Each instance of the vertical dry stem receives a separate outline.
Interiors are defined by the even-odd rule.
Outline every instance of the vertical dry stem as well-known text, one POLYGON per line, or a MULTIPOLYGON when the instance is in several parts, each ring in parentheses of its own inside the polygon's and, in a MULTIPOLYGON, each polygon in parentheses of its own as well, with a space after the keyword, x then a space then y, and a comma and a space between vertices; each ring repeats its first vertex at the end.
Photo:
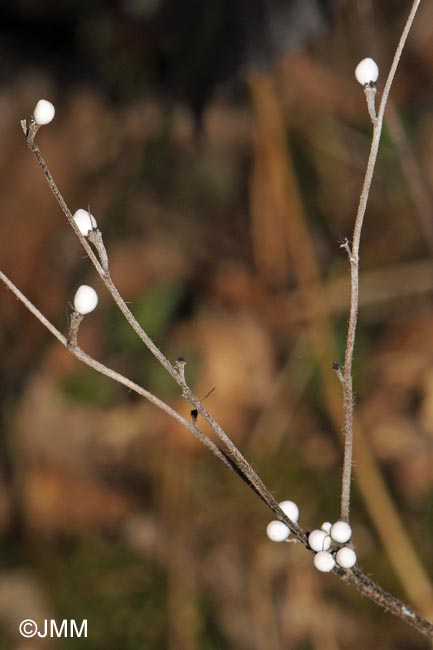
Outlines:
POLYGON ((356 333, 359 298, 359 251, 362 228, 378 153, 384 115, 389 94, 402 53, 414 19, 421 0, 414 0, 411 10, 399 41, 385 85, 377 116, 374 122, 372 142, 356 217, 351 248, 348 243, 344 244, 349 256, 351 275, 351 289, 349 322, 344 365, 344 384, 343 388, 344 410, 344 457, 342 479, 341 508, 341 519, 348 521, 350 509, 350 496, 353 450, 353 405, 354 399, 353 392, 352 367, 356 333))
MULTIPOLYGON (((331 421, 343 432, 341 425, 341 394, 336 383, 331 381, 329 375, 331 363, 337 356, 336 346, 326 303, 323 299, 324 292, 310 231, 305 226, 306 221, 291 159, 286 143, 285 121, 275 82, 271 76, 262 74, 249 77, 260 145, 255 154, 264 156, 261 166, 264 176, 263 180, 269 193, 268 199, 272 208, 281 217, 282 231, 299 285, 302 302, 307 315, 306 331, 310 340, 311 350, 318 364, 325 407, 331 421)), ((433 591, 426 573, 419 559, 405 527, 400 520, 400 512, 393 500, 359 422, 354 413, 354 426, 357 432, 354 452, 357 458, 356 472, 359 490, 372 521, 382 541, 385 551, 406 594, 422 613, 429 618, 433 608, 433 591)))

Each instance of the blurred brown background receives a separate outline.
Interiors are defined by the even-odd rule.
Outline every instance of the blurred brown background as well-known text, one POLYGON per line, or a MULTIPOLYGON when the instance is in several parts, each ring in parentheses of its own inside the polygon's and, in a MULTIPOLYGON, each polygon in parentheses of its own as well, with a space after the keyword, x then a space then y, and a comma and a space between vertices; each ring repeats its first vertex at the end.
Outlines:
MULTIPOLYGON (((90 206, 105 237, 114 281, 145 329, 171 360, 185 356, 189 382, 200 396, 216 387, 206 403, 279 500, 291 498, 301 506, 300 524, 309 529, 338 517, 341 461, 341 389, 330 364, 343 359, 349 298, 349 266, 338 240, 351 235, 372 131, 362 90, 352 74, 360 58, 373 55, 380 64, 379 94, 411 3, 356 0, 332 4, 324 2, 127 0, 114 2, 19 1, 0 8, 0 132, 1 268, 58 327, 66 332, 67 304, 82 281, 97 287, 101 303, 81 327, 80 345, 98 359, 143 384, 188 417, 188 408, 175 386, 122 320, 75 240, 27 148, 19 124, 41 96, 55 102, 56 120, 37 134, 40 147, 72 211, 90 206)), ((142 400, 77 363, 4 288, 0 292, 1 415, 0 510, 0 649, 43 648, 103 650, 331 650, 373 647, 412 650, 428 648, 427 642, 330 576, 318 575, 303 547, 272 544, 264 533, 271 516, 262 503, 183 430, 142 400), (20 619, 88 619, 89 638, 25 641, 16 632, 20 619)), ((356 401, 359 432, 352 510, 355 543, 361 565, 386 588, 432 617, 433 461, 433 224, 431 199, 433 188, 433 6, 425 1, 416 20, 395 83, 362 239, 360 317, 355 362, 356 401), (413 548, 408 552, 401 531, 409 532, 413 548)))

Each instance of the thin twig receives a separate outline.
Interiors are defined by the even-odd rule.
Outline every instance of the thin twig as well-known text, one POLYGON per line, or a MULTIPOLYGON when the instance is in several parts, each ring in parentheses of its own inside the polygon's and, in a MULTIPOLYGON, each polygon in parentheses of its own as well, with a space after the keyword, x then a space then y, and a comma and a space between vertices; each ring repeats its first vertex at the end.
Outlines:
MULTIPOLYGON (((262 75, 250 75, 251 87, 258 133, 263 141, 259 147, 266 157, 264 168, 267 185, 271 188, 269 199, 282 220, 282 229, 299 283, 300 296, 306 315, 306 330, 320 373, 325 407, 330 419, 337 427, 341 427, 341 396, 336 383, 329 381, 329 369, 336 356, 335 338, 329 318, 329 305, 324 292, 311 234, 306 226, 306 219, 293 166, 285 141, 286 126, 275 83, 270 74, 262 75)), ((424 616, 428 617, 433 608, 433 590, 411 542, 407 530, 401 521, 399 509, 393 501, 365 435, 354 414, 354 426, 357 432, 357 462, 356 469, 360 493, 364 499, 367 510, 379 534, 394 569, 414 607, 424 616)))
MULTIPOLYGON (((269 491, 259 478, 260 490, 255 482, 251 481, 250 471, 246 474, 228 454, 221 450, 193 423, 188 422, 173 409, 155 396, 119 373, 105 366, 77 347, 72 345, 67 339, 14 284, 4 273, 0 271, 0 279, 24 305, 49 331, 64 347, 80 361, 102 374, 134 391, 152 403, 178 422, 189 431, 219 459, 227 466, 234 471, 248 484, 251 489, 259 495, 277 516, 281 520, 288 525, 294 534, 296 539, 300 542, 311 552, 308 543, 308 531, 293 523, 283 512, 269 491)), ((381 607, 397 616, 412 626, 425 636, 433 639, 433 624, 423 618, 411 608, 385 591, 378 585, 364 574, 361 569, 357 566, 350 570, 344 570, 336 565, 332 572, 381 607)))
POLYGON ((364 91, 366 98, 368 111, 373 125, 375 124, 377 118, 376 111, 376 95, 377 91, 376 84, 371 82, 364 87, 364 91))
POLYGON ((86 238, 81 232, 75 222, 73 216, 66 203, 45 161, 30 129, 25 128, 25 121, 23 121, 22 126, 26 139, 29 148, 35 157, 42 171, 50 189, 62 210, 99 275, 130 325, 146 346, 176 381, 180 384, 180 378, 174 367, 146 333, 135 318, 120 295, 112 280, 110 275, 93 251, 86 238))
POLYGON ((189 422, 167 404, 145 389, 122 375, 98 362, 65 337, 15 285, 4 273, 0 271, 0 279, 38 320, 49 330, 52 335, 78 359, 98 372, 122 384, 145 398, 178 422, 187 429, 205 446, 227 466, 238 473, 245 481, 262 499, 280 520, 284 522, 298 539, 305 544, 307 540, 307 532, 287 517, 276 500, 255 471, 220 426, 206 410, 200 401, 192 393, 186 383, 182 384, 184 396, 189 400, 212 427, 229 450, 229 454, 221 450, 207 435, 202 432, 195 422, 189 422))
MULTIPOLYGON (((422 232, 426 243, 433 254, 433 212, 432 195, 422 167, 416 159, 412 145, 408 137, 396 104, 390 99, 387 104, 387 108, 384 121, 394 146, 397 152, 402 172, 406 180, 407 186, 419 219, 422 232)), ((358 0, 357 5, 358 13, 361 20, 362 38, 371 52, 376 52, 380 61, 383 57, 383 41, 378 34, 376 28, 377 22, 373 0, 358 0)))
POLYGON ((0 271, 0 279, 15 295, 24 305, 50 332, 65 348, 79 360, 98 372, 123 385, 146 399, 158 408, 175 420, 190 432, 228 467, 233 470, 232 463, 228 462, 225 455, 209 437, 205 434, 195 425, 189 422, 170 406, 142 387, 119 373, 109 368, 97 361, 78 347, 75 340, 67 339, 40 311, 14 284, 4 273, 0 271))
POLYGON ((348 521, 350 509, 350 497, 353 450, 353 412, 354 396, 353 391, 352 368, 356 333, 359 298, 359 253, 361 234, 379 148, 385 110, 391 88, 404 46, 421 0, 414 0, 413 4, 398 44, 385 85, 378 112, 374 123, 371 147, 356 217, 351 247, 347 244, 346 248, 349 258, 351 274, 350 310, 344 366, 344 380, 343 389, 344 411, 344 456, 342 478, 341 507, 341 519, 348 521))
POLYGON ((27 128, 26 122, 22 120, 22 126, 26 139, 28 147, 36 159, 42 171, 50 189, 93 264, 98 274, 129 324, 146 346, 181 388, 183 397, 197 410, 208 423, 226 447, 233 460, 238 466, 240 471, 261 497, 275 513, 279 519, 288 525, 294 535, 298 537, 301 541, 305 541, 305 534, 299 526, 287 518, 276 500, 263 483, 258 475, 227 434, 206 409, 187 384, 178 363, 176 369, 143 329, 135 318, 120 294, 112 279, 108 270, 108 262, 105 269, 100 262, 85 237, 81 234, 65 201, 41 153, 31 130, 27 128))

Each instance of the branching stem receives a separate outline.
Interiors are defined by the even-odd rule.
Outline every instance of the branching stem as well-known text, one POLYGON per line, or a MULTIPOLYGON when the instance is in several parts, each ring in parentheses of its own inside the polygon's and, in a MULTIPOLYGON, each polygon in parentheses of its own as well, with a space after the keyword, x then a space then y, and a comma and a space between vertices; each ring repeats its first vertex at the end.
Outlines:
POLYGON ((100 277, 122 313, 132 328, 150 351, 181 388, 183 397, 192 404, 207 422, 226 447, 233 460, 245 478, 254 488, 264 501, 272 508, 279 518, 289 525, 293 533, 303 540, 304 536, 301 529, 287 518, 279 507, 277 502, 266 488, 260 478, 230 438, 222 428, 214 419, 186 383, 186 381, 178 363, 176 369, 143 329, 130 310, 115 285, 108 270, 108 261, 100 261, 85 238, 79 230, 67 205, 42 155, 33 133, 32 126, 23 121, 22 126, 26 139, 28 147, 36 159, 42 171, 50 189, 100 277))
MULTIPOLYGON (((116 381, 145 398, 188 430, 222 462, 237 473, 249 486, 290 529, 295 539, 300 542, 311 552, 308 542, 308 532, 287 517, 272 494, 233 442, 192 391, 187 383, 185 375, 185 363, 180 358, 174 367, 157 346, 144 331, 127 306, 112 280, 109 272, 108 259, 102 259, 97 245, 100 260, 76 225, 72 215, 47 166, 35 141, 37 129, 33 123, 23 120, 22 125, 29 148, 35 157, 53 194, 103 282, 134 331, 181 388, 183 396, 206 421, 225 446, 227 451, 221 449, 197 426, 196 417, 190 423, 176 411, 154 395, 126 377, 98 362, 78 347, 75 330, 68 340, 13 283, 5 274, 0 271, 0 280, 70 353, 96 371, 116 381)), ((342 495, 342 518, 348 521, 352 457, 353 431, 353 403, 352 364, 356 330, 359 286, 359 248, 362 227, 378 151, 384 113, 390 89, 402 51, 420 1, 415 0, 401 38, 387 79, 378 113, 374 121, 373 138, 353 234, 352 246, 346 240, 342 245, 349 257, 351 272, 351 302, 344 373, 337 369, 337 373, 343 386, 345 447, 342 495)), ((365 575, 358 566, 348 571, 336 566, 332 572, 381 607, 397 616, 426 636, 433 640, 433 625, 405 604, 388 593, 365 575)))
POLYGON ((373 132, 370 152, 358 207, 351 246, 346 241, 342 246, 347 251, 350 264, 351 285, 350 298, 350 310, 347 339, 344 363, 343 401, 344 413, 344 454, 342 478, 341 505, 340 515, 342 520, 349 521, 350 509, 350 497, 353 451, 353 409, 354 401, 352 369, 357 323, 359 299, 359 252, 362 229, 378 153, 385 111, 390 91, 406 40, 408 36, 421 0, 414 0, 413 4, 398 44, 384 88, 377 116, 373 121, 373 132))
MULTIPOLYGON (((64 347, 80 361, 91 367, 96 371, 116 381, 145 398, 179 423, 189 431, 219 459, 228 467, 236 472, 249 486, 252 490, 258 494, 279 519, 288 525, 297 540, 312 552, 308 545, 308 532, 290 520, 281 509, 273 496, 244 458, 244 464, 239 465, 234 461, 232 456, 223 451, 204 434, 195 423, 190 423, 174 410, 151 393, 122 375, 97 361, 67 339, 13 283, 4 273, 0 271, 0 280, 49 331, 64 347)), ((425 636, 433 639, 433 625, 408 606, 385 591, 378 585, 364 574, 360 568, 356 566, 350 570, 345 570, 337 566, 333 570, 334 574, 366 596, 382 608, 392 613, 412 626, 425 636)))

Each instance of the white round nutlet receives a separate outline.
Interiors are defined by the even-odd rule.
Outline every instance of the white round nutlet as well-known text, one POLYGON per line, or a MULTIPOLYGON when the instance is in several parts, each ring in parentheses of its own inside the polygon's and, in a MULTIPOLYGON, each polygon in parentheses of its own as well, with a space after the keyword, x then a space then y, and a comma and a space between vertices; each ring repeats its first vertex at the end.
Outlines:
POLYGON ((332 539, 330 537, 325 531, 316 529, 312 531, 309 535, 308 540, 309 545, 311 549, 317 552, 326 551, 330 548, 332 539))
POLYGON ((45 125, 51 122, 55 115, 55 108, 53 104, 46 100, 42 99, 37 102, 33 112, 33 117, 37 125, 45 125))
POLYGON ((349 541, 352 535, 352 530, 350 526, 347 522, 342 521, 338 521, 333 524, 330 533, 332 539, 339 543, 343 544, 349 541))
POLYGON ((324 551, 319 551, 314 557, 314 565, 319 571, 324 572, 330 572, 335 566, 335 560, 331 553, 324 551))
POLYGON ((80 208, 74 213, 73 218, 82 235, 86 236, 93 230, 97 228, 97 224, 96 220, 92 214, 86 210, 80 208))
POLYGON ((270 522, 267 526, 266 530, 268 538, 272 541, 277 542, 283 542, 289 537, 290 533, 290 529, 282 522, 278 520, 275 520, 270 522))
POLYGON ((348 547, 343 547, 338 550, 336 556, 336 560, 337 564, 343 568, 352 568, 356 564, 357 558, 356 554, 354 550, 348 547))
POLYGON ((74 307, 75 311, 83 315, 86 315, 94 310, 98 303, 98 296, 95 290, 91 287, 87 285, 81 285, 76 292, 74 298, 74 307))
POLYGON ((368 57, 359 62, 355 70, 355 76, 357 80, 361 85, 365 85, 371 82, 375 83, 377 81, 379 74, 379 69, 377 63, 373 59, 368 57))
POLYGON ((329 535, 332 525, 332 523, 327 521, 325 522, 323 522, 321 526, 321 530, 326 532, 329 535))
POLYGON ((299 517, 299 509, 296 503, 290 500, 286 500, 279 503, 279 506, 290 520, 296 523, 299 517))

